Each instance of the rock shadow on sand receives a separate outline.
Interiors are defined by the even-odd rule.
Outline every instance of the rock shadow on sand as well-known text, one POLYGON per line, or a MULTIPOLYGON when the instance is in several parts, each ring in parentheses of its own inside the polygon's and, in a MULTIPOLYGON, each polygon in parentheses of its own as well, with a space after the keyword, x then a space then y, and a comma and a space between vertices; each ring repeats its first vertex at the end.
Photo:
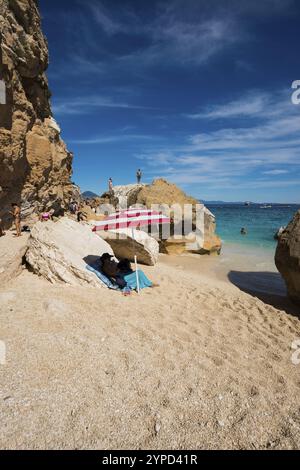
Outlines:
POLYGON ((280 274, 275 272, 253 272, 231 271, 228 274, 229 281, 244 292, 259 299, 265 303, 294 316, 300 318, 300 309, 295 304, 291 302, 287 296, 287 292, 285 284, 280 274))

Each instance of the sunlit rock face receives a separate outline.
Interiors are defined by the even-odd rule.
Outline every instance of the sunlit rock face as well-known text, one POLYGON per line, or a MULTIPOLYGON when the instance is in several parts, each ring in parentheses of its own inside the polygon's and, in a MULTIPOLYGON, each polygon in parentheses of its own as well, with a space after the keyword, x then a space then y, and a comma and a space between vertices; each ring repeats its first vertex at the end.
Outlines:
POLYGON ((75 286, 81 286, 104 287, 96 276, 86 269, 87 265, 95 262, 105 253, 114 254, 109 244, 101 238, 92 232, 89 226, 82 225, 66 217, 62 217, 56 222, 51 221, 46 223, 39 222, 35 224, 31 232, 26 253, 26 260, 34 273, 54 284, 67 284, 75 286))
POLYGON ((287 286, 288 294, 292 301, 300 305, 300 210, 295 215, 293 219, 279 237, 275 258, 276 266, 283 277, 287 286))
POLYGON ((0 217, 8 227, 11 222, 7 214, 10 204, 14 202, 21 204, 23 220, 34 220, 40 211, 52 208, 58 211, 64 208, 71 198, 79 196, 78 188, 74 187, 70 180, 72 172, 72 155, 67 149, 60 136, 60 128, 52 117, 50 103, 50 93, 45 72, 48 66, 48 49, 46 40, 42 32, 38 3, 34 0, 0 0, 0 167, 0 217))
POLYGON ((167 237, 161 245, 161 250, 166 253, 177 253, 185 251, 202 254, 220 253, 222 246, 221 240, 216 233, 216 220, 214 215, 202 204, 194 198, 186 194, 177 186, 163 179, 157 179, 151 184, 135 184, 113 187, 112 194, 106 193, 102 196, 110 198, 111 205, 120 210, 125 209, 131 206, 140 207, 144 207, 165 212, 165 215, 172 216, 172 210, 168 213, 168 209, 175 207, 182 208, 182 213, 179 209, 179 216, 178 220, 171 223, 171 238, 167 237), (173 237, 174 233, 182 236, 183 216, 190 227, 190 233, 183 233, 184 237, 180 243, 173 237), (186 208, 190 208, 187 213, 185 212, 186 208), (196 234, 201 232, 201 236, 196 234))

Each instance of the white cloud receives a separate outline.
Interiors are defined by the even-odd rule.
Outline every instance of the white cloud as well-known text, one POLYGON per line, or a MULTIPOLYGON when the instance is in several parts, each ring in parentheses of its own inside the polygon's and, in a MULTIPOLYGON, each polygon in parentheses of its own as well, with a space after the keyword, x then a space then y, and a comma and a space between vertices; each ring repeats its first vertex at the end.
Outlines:
MULTIPOLYGON (((295 179, 281 180, 280 181, 269 179, 271 180, 260 180, 254 179, 251 181, 243 181, 239 183, 237 182, 231 183, 227 185, 222 186, 222 189, 236 189, 241 190, 254 189, 252 190, 261 189, 275 189, 295 187, 299 187, 299 179, 295 179)), ((214 189, 217 189, 216 185, 214 189)))
POLYGON ((105 32, 106 33, 110 35, 115 34, 123 30, 121 23, 113 19, 109 13, 100 2, 95 2, 91 1, 93 2, 88 2, 88 6, 91 10, 94 17, 98 24, 102 27, 105 32))
POLYGON ((105 7, 101 1, 95 0, 90 0, 87 2, 82 0, 78 0, 78 3, 85 7, 89 9, 93 19, 100 26, 104 33, 110 36, 120 33, 133 34, 134 30, 135 30, 134 25, 141 27, 139 19, 127 6, 120 7, 116 10, 109 8, 105 7))
POLYGON ((73 98, 62 100, 56 100, 52 108, 54 114, 61 115, 80 115, 90 113, 94 111, 99 108, 108 108, 131 109, 152 109, 146 107, 124 102, 118 102, 113 99, 108 97, 103 97, 98 95, 96 96, 85 96, 73 98))
POLYGON ((300 117, 291 104, 288 95, 284 101, 280 93, 275 93, 273 99, 265 93, 261 93, 262 100, 254 100, 255 106, 251 109, 247 107, 242 98, 223 106, 212 108, 215 114, 225 116, 227 109, 230 115, 235 115, 243 112, 245 127, 221 127, 217 121, 215 130, 192 135, 187 138, 185 143, 167 149, 161 148, 155 152, 145 153, 145 160, 149 165, 149 172, 155 167, 155 174, 159 174, 178 184, 202 184, 211 189, 216 188, 240 188, 244 189, 256 187, 260 188, 287 187, 290 180, 295 187, 296 181, 300 182, 300 140, 299 136, 300 122, 300 117), (279 177, 292 172, 295 179, 279 179, 279 177), (266 102, 267 106, 262 106, 262 102, 266 102), (271 178, 261 178, 265 175, 271 178), (299 180, 296 179, 299 174, 299 180))
POLYGON ((162 19, 158 24, 154 26, 152 32, 154 43, 145 53, 153 60, 171 59, 183 63, 192 62, 190 63, 201 64, 205 62, 214 55, 225 49, 229 46, 241 40, 241 34, 236 25, 231 19, 214 17, 208 20, 200 21, 196 23, 188 23, 171 17, 162 19))
POLYGON ((112 135, 102 135, 84 139, 77 139, 67 141, 71 144, 84 145, 96 145, 116 143, 124 141, 134 142, 135 141, 143 141, 148 140, 150 141, 159 140, 159 138, 155 136, 142 134, 130 134, 122 133, 122 129, 119 133, 112 135))
POLYGON ((148 153, 140 153, 135 155, 135 158, 145 161, 149 166, 153 166, 156 167, 159 165, 163 166, 165 165, 169 165, 172 161, 174 157, 173 153, 167 150, 163 151, 162 151, 146 154, 148 153))
MULTIPOLYGON (((157 64, 201 66, 217 55, 244 43, 257 40, 255 35, 251 34, 252 22, 267 16, 292 13, 293 0, 261 0, 257 2, 246 0, 196 0, 172 0, 172 2, 153 2, 146 17, 140 14, 140 8, 134 5, 129 6, 127 2, 118 2, 117 6, 112 2, 102 2, 98 0, 77 0, 80 10, 74 21, 71 15, 66 16, 65 24, 69 31, 69 40, 68 49, 77 53, 70 53, 69 65, 61 66, 64 73, 70 75, 90 72, 96 74, 103 73, 108 75, 121 69, 137 73, 157 64), (118 44, 123 46, 116 48, 116 35, 127 35, 124 40, 117 38, 118 44), (105 40, 101 41, 99 30, 105 36, 105 40), (135 40, 127 41, 135 35, 135 40)), ((250 65, 238 56, 231 56, 238 66, 249 70, 250 65)))
POLYGON ((192 149, 205 150, 224 150, 251 149, 277 147, 281 145, 285 146, 285 139, 291 136, 297 139, 300 126, 300 116, 293 116, 284 118, 269 120, 264 124, 250 127, 240 128, 225 128, 220 130, 199 134, 193 135, 190 139, 192 149))
POLYGON ((179 21, 177 18, 167 17, 164 15, 151 24, 144 27, 144 33, 147 34, 150 44, 138 50, 119 58, 122 64, 127 64, 137 66, 150 66, 160 63, 175 63, 183 65, 189 64, 196 65, 201 65, 205 63, 212 57, 230 46, 239 42, 243 39, 244 35, 239 29, 237 24, 229 18, 222 18, 214 17, 208 20, 200 20, 196 23, 179 21))
POLYGON ((234 15, 228 12, 220 14, 220 8, 212 8, 209 14, 202 15, 200 10, 191 4, 191 10, 195 10, 196 16, 192 14, 188 17, 182 18, 182 6, 176 2, 163 4, 158 3, 153 15, 146 19, 139 16, 126 5, 117 9, 105 7, 102 2, 91 0, 85 2, 78 0, 83 9, 87 9, 103 32, 110 38, 118 34, 123 34, 129 36, 137 35, 143 39, 141 42, 142 46, 137 46, 132 50, 119 54, 116 59, 112 54, 110 58, 111 62, 122 61, 119 65, 130 64, 136 67, 147 66, 162 62, 172 62, 184 64, 190 63, 199 65, 204 63, 211 57, 234 44, 238 43, 247 36, 234 15))
POLYGON ((289 94, 285 91, 277 92, 272 95, 272 94, 257 90, 253 90, 249 92, 245 92, 243 96, 229 102, 210 106, 197 113, 189 114, 185 116, 192 119, 204 119, 212 120, 223 119, 246 118, 272 118, 278 116, 284 116, 292 114, 296 114, 291 106, 290 99, 291 94, 289 89, 289 94))
POLYGON ((252 94, 252 93, 247 96, 239 99, 219 106, 214 106, 206 110, 201 113, 192 114, 187 116, 193 119, 219 119, 239 117, 246 116, 256 116, 264 112, 265 107, 268 103, 268 99, 267 95, 263 94, 252 94))
POLYGON ((268 175, 270 175, 275 176, 289 173, 289 171, 288 170, 278 169, 274 169, 272 170, 264 171, 263 174, 268 175))

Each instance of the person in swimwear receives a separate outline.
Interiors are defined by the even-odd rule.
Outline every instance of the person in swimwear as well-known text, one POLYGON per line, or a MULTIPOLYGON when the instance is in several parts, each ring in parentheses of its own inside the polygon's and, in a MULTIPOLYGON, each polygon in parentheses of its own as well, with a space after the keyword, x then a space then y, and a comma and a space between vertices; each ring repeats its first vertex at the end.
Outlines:
POLYGON ((51 218, 49 213, 47 212, 43 212, 40 217, 41 222, 46 222, 50 220, 50 218, 51 218))
POLYGON ((12 209, 13 209, 10 213, 14 218, 15 225, 16 229, 16 235, 17 237, 21 237, 21 210, 18 204, 17 203, 13 203, 12 205, 12 209))
POLYGON ((49 222, 47 221, 52 220, 53 213, 53 209, 52 211, 45 211, 41 214, 40 219, 41 222, 49 222))

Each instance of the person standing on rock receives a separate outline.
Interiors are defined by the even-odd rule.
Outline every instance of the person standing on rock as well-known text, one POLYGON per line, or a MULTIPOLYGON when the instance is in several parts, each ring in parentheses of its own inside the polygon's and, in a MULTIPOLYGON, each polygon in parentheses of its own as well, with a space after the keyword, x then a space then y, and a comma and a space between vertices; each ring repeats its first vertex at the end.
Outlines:
POLYGON ((108 181, 109 187, 109 193, 112 194, 113 192, 113 182, 112 178, 109 178, 109 183, 108 181))
POLYGON ((16 230, 16 236, 19 237, 21 236, 21 210, 18 204, 17 203, 13 203, 12 205, 12 209, 13 209, 10 213, 12 216, 13 214, 16 230))
POLYGON ((142 173, 141 169, 138 169, 136 176, 137 176, 137 183, 140 184, 141 182, 142 177, 142 173))

